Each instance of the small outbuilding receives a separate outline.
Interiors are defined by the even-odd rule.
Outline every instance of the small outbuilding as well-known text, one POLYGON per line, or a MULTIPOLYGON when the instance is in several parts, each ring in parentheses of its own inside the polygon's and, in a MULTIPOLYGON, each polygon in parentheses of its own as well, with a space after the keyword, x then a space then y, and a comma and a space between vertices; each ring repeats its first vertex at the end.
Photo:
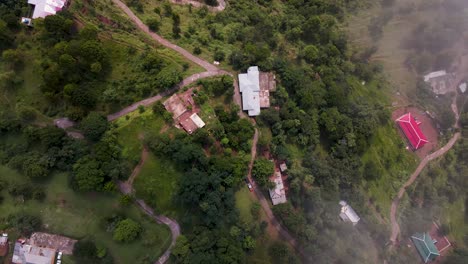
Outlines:
POLYGON ((360 218, 354 210, 350 205, 348 205, 346 201, 340 201, 339 203, 341 206, 340 217, 343 221, 347 222, 351 222, 354 226, 355 225, 360 221, 360 218))
POLYGON ((272 204, 275 205, 285 203, 287 202, 286 194, 281 174, 279 171, 275 171, 274 175, 270 178, 270 181, 274 183, 275 187, 271 189, 269 189, 269 193, 272 201, 272 204))
POLYGON ((8 253, 9 246, 8 241, 8 234, 4 233, 0 235, 0 257, 6 256, 8 253))
POLYGON ((417 233, 413 235, 412 234, 411 238, 416 248, 424 263, 427 263, 436 259, 440 255, 439 251, 435 245, 438 241, 433 240, 429 234, 427 233, 417 233))
POLYGON ((467 89, 467 84, 468 83, 464 82, 459 85, 459 89, 461 93, 465 93, 467 89))
POLYGON ((280 170, 282 173, 286 172, 288 168, 285 162, 281 163, 279 166, 280 170))

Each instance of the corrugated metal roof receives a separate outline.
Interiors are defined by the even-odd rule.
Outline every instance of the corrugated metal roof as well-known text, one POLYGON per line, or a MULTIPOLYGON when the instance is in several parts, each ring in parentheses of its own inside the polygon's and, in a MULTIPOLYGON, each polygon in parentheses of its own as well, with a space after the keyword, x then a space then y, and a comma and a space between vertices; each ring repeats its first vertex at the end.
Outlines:
POLYGON ((205 126, 205 124, 201 118, 195 113, 191 115, 190 118, 197 126, 199 128, 201 128, 205 126))
POLYGON ((243 110, 248 112, 249 116, 256 116, 260 114, 260 89, 259 74, 259 70, 257 66, 253 66, 248 69, 247 73, 241 74, 238 75, 240 92, 242 93, 242 98, 243 110))
POLYGON ((438 256, 440 255, 440 254, 434 243, 434 242, 428 233, 417 233, 410 237, 411 238, 416 248, 424 261, 424 263, 428 263, 429 261, 434 259, 438 256))
POLYGON ((63 8, 66 2, 66 0, 28 0, 28 3, 34 5, 34 11, 32 17, 33 18, 43 18, 49 15, 54 15, 63 8))
POLYGON ((396 120, 400 126, 400 127, 405 134, 414 149, 416 150, 424 146, 428 141, 426 137, 421 130, 418 123, 416 121, 411 115, 411 113, 407 113, 396 120))
POLYGON ((340 201, 340 205, 342 206, 340 214, 340 217, 345 221, 349 221, 355 224, 359 222, 360 218, 350 205, 349 205, 344 201, 340 201))
POLYGON ((274 182, 275 184, 275 188, 273 189, 269 189, 269 193, 272 200, 273 205, 275 205, 287 202, 286 195, 284 188, 284 185, 281 177, 281 173, 277 170, 274 175, 270 180, 274 182))
POLYGON ((432 72, 424 76, 424 81, 427 82, 431 80, 433 78, 439 77, 447 75, 447 72, 445 70, 441 70, 441 71, 432 72))

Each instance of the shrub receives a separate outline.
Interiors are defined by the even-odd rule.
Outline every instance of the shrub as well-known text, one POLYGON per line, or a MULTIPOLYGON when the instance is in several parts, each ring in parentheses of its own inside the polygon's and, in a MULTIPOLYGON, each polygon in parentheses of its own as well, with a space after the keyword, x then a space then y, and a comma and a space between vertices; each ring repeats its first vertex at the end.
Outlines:
POLYGON ((142 229, 140 224, 132 220, 127 218, 127 219, 120 221, 117 225, 115 229, 113 234, 113 238, 115 241, 122 242, 130 242, 136 239, 140 233, 142 229))
POLYGON ((21 212, 15 214, 9 215, 7 220, 10 225, 18 230, 21 235, 27 236, 31 235, 32 232, 39 230, 42 224, 42 222, 40 218, 36 216, 21 212))

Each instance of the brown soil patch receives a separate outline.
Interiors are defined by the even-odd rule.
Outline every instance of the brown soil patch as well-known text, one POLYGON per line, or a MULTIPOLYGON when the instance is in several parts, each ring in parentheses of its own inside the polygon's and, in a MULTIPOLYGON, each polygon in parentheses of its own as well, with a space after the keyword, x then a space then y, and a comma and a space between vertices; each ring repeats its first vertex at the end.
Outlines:
MULTIPOLYGON (((432 119, 426 112, 415 107, 406 107, 395 110, 392 114, 392 119, 395 120, 404 114, 410 112, 413 117, 417 120, 421 122, 420 127, 422 131, 430 143, 425 144, 421 149, 414 151, 417 156, 422 159, 423 158, 430 154, 432 150, 436 149, 438 145, 438 138, 439 132, 436 128, 432 119)), ((407 145, 409 144, 404 134, 398 129, 399 133, 407 145)))

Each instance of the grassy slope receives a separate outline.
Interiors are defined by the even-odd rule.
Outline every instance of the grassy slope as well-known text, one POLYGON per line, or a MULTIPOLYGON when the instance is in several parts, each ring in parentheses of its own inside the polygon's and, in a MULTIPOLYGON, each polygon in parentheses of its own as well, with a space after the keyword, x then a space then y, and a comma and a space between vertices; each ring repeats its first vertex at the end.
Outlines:
POLYGON ((388 219, 388 214, 392 200, 395 196, 401 186, 408 178, 414 169, 417 162, 416 156, 407 151, 401 143, 402 140, 394 125, 390 123, 386 126, 378 128, 376 134, 372 140, 371 145, 367 152, 363 155, 362 160, 364 164, 371 159, 374 159, 381 168, 383 173, 378 179, 367 184, 367 191, 371 198, 375 199, 375 205, 379 207, 382 213, 381 216, 388 219))
POLYGON ((136 191, 136 196, 145 200, 150 205, 157 210, 157 212, 168 216, 173 217, 181 213, 178 206, 176 206, 173 200, 178 188, 177 184, 182 174, 178 171, 173 163, 167 160, 161 158, 157 158, 152 154, 150 154, 140 173, 133 184, 136 191))
MULTIPOLYGON (((240 220, 242 224, 249 225, 255 224, 255 220, 252 215, 251 210, 252 206, 256 200, 250 193, 247 187, 242 186, 240 190, 236 192, 235 197, 236 202, 236 206, 239 210, 240 216, 240 220)), ((255 251, 250 255, 247 256, 247 263, 253 262, 256 263, 271 263, 270 257, 268 253, 268 249, 272 241, 267 234, 262 236, 257 239, 255 251)), ((260 221, 266 219, 266 215, 262 209, 260 209, 260 221)))
MULTIPOLYGON (((68 174, 55 174, 45 186, 47 197, 44 202, 30 201, 23 203, 12 199, 5 190, 1 192, 6 198, 0 207, 1 214, 6 216, 12 213, 22 211, 42 216, 45 229, 49 232, 66 235, 74 238, 93 237, 100 244, 108 248, 110 252, 114 257, 117 263, 132 263, 135 259, 139 259, 143 256, 148 256, 152 259, 156 259, 170 243, 170 232, 164 225, 159 225, 140 213, 139 209, 133 206, 121 208, 117 202, 115 195, 93 194, 80 194, 76 193, 68 187, 68 174), (125 210, 127 216, 141 223, 144 231, 140 238, 134 242, 127 244, 120 244, 112 241, 112 233, 106 232, 102 223, 103 217, 125 210)), ((0 166, 0 178, 8 180, 21 180, 23 176, 5 167, 0 166)))
POLYGON ((153 113, 151 109, 147 108, 142 114, 138 110, 131 113, 124 117, 117 119, 114 123, 117 127, 119 144, 123 147, 123 155, 125 159, 131 162, 135 165, 139 162, 143 145, 142 142, 145 132, 159 132, 164 125, 164 121, 161 116, 156 117, 153 113))

